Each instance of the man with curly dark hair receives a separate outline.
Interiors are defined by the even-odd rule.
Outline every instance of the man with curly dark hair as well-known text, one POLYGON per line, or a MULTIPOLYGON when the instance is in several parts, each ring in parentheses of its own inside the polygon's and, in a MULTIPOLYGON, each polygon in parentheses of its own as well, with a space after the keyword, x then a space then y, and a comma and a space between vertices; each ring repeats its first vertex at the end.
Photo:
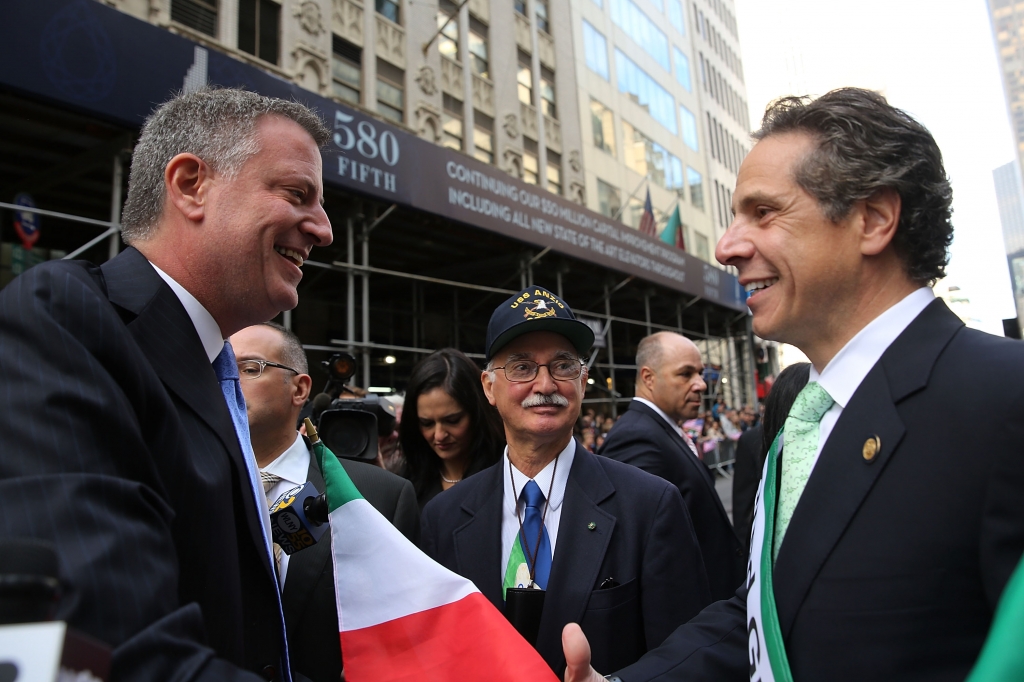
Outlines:
MULTIPOLYGON (((816 99, 787 97, 771 104, 739 173, 733 204, 735 218, 715 250, 719 262, 736 267, 758 335, 798 346, 812 362, 809 380, 794 402, 767 459, 757 500, 746 579, 734 598, 711 605, 637 662, 610 677, 627 682, 646 680, 963 680, 979 653, 1001 593, 1024 550, 1024 345, 966 328, 928 286, 944 274, 951 237, 951 191, 937 144, 921 124, 873 92, 847 87, 816 99), (962 424, 980 424, 986 429, 963 429, 962 424)), ((571 623, 563 634, 570 681, 602 679, 589 666, 588 642, 571 623)))

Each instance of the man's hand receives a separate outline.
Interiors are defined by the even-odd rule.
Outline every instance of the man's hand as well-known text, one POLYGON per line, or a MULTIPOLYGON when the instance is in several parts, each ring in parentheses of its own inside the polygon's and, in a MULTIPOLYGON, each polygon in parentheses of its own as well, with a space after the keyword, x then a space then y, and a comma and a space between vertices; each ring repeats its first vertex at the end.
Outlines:
POLYGON ((567 667, 564 678, 565 682, 604 682, 604 678, 590 666, 591 652, 589 644, 579 625, 575 623, 569 623, 563 628, 562 639, 563 651, 566 659, 567 667))

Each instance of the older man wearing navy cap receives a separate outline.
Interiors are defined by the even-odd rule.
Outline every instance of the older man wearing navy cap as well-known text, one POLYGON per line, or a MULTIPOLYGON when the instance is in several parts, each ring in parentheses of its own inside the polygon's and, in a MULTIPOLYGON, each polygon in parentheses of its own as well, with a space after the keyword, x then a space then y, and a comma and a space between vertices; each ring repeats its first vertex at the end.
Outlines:
POLYGON ((499 463, 438 496, 423 511, 421 540, 424 551, 450 569, 472 580, 485 596, 506 613, 535 611, 535 647, 559 676, 566 666, 561 644, 562 627, 571 621, 580 623, 590 642, 597 668, 614 669, 633 662, 710 602, 708 584, 692 524, 676 487, 637 468, 591 454, 572 438, 587 380, 587 371, 582 358, 592 347, 594 334, 559 297, 540 287, 529 287, 497 306, 487 327, 487 368, 482 374, 484 393, 502 416, 508 445, 499 463))

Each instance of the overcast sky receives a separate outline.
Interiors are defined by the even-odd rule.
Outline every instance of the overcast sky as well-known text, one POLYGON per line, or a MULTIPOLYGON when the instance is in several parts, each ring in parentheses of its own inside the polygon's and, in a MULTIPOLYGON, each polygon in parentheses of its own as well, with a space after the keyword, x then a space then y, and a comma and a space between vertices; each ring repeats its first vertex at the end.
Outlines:
POLYGON ((981 320, 981 328, 1002 335, 1001 319, 1015 316, 991 171, 1015 158, 1013 140, 985 1, 862 0, 858 2, 791 0, 735 0, 752 126, 756 126, 768 101, 783 94, 822 94, 841 85, 874 88, 929 128, 941 148, 954 193, 954 236, 947 282, 959 286, 971 298, 971 316, 981 320))

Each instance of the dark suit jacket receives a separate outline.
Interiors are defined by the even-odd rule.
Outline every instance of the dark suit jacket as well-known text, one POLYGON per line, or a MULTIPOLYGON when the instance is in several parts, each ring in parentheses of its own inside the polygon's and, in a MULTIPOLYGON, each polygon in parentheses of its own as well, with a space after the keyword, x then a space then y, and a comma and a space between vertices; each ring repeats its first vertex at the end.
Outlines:
MULTIPOLYGON (((774 568, 776 603, 794 680, 892 680, 901 682, 963 680, 977 657, 1001 593, 1024 548, 1024 344, 969 329, 938 300, 929 305, 882 355, 846 406, 826 443, 794 512, 774 568), (881 450, 870 463, 862 456, 863 444, 874 435, 881 440, 881 450)), ((619 673, 625 682, 686 679, 747 680, 748 674, 744 587, 735 599, 717 603, 677 631, 651 656, 619 673)))
MULTIPOLYGON (((315 682, 338 682, 342 668, 333 566, 329 536, 315 545, 290 556, 283 593, 283 602, 293 669, 315 682)), ((419 530, 419 512, 413 487, 409 481, 373 465, 339 458, 342 465, 364 498, 412 542, 416 542, 419 530)), ((307 477, 322 493, 325 482, 315 460, 312 456, 307 477)))
POLYGON ((630 402, 628 410, 615 423, 598 454, 635 466, 670 482, 678 488, 686 505, 701 549, 712 597, 716 600, 730 598, 743 581, 746 557, 716 490, 713 475, 703 463, 697 459, 681 437, 649 406, 635 400, 630 402))
POLYGON ((81 262, 54 261, 32 268, 0 293, 0 536, 30 536, 52 542, 58 550, 64 591, 57 617, 114 647, 112 680, 201 679, 259 679, 242 671, 278 667, 282 640, 275 596, 276 580, 265 549, 254 496, 224 397, 194 326, 178 299, 139 252, 130 248, 100 268, 81 262))
POLYGON ((732 508, 734 528, 742 544, 744 556, 749 552, 754 503, 764 463, 763 440, 763 426, 759 424, 744 432, 738 440, 736 450, 736 460, 734 464, 732 508))
MULTIPOLYGON (((590 641, 595 662, 609 669, 628 664, 659 643, 679 624, 696 614, 710 599, 699 549, 685 507, 674 487, 635 468, 593 455, 577 443, 573 464, 568 476, 536 649, 560 676, 565 667, 561 644, 561 630, 568 622, 579 622, 590 641), (618 587, 598 589, 608 577, 618 581, 618 587)), ((460 482, 430 502, 423 510, 421 540, 423 550, 441 564, 471 580, 498 609, 503 610, 501 538, 504 469, 500 463, 460 482)))

